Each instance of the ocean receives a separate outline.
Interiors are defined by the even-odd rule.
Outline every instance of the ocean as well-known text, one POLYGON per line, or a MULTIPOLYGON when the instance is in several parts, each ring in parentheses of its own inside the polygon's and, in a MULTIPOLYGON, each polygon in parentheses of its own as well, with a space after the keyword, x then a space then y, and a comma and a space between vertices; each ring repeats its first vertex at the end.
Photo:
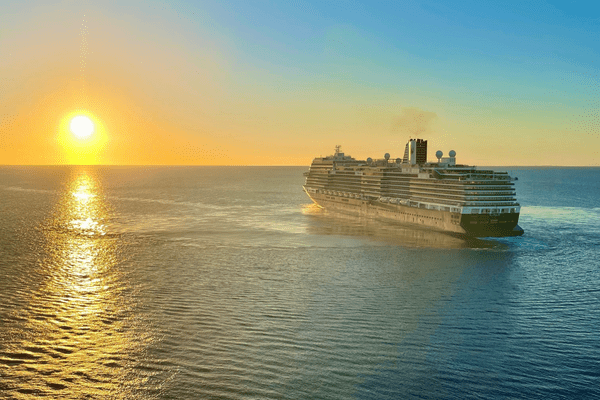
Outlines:
POLYGON ((302 190, 304 167, 0 167, 0 399, 587 399, 600 398, 600 168, 501 168, 516 176, 517 197, 522 207, 519 225, 526 231, 522 237, 464 240, 444 234, 328 213, 312 205, 302 190))

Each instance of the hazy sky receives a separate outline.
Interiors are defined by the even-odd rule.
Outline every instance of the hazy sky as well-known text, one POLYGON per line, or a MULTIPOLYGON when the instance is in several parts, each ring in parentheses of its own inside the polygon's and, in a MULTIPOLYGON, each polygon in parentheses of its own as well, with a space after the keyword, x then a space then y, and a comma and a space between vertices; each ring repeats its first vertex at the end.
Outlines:
POLYGON ((409 135, 428 139, 430 160, 436 150, 456 150, 458 162, 482 165, 600 165, 600 6, 574 1, 391 1, 387 2, 355 1, 138 1, 0 1, 0 164, 45 164, 76 163, 131 164, 308 165, 315 156, 332 154, 335 144, 354 157, 401 157, 409 135), (88 115, 97 125, 94 140, 79 144, 68 132, 68 119, 78 114, 88 115))

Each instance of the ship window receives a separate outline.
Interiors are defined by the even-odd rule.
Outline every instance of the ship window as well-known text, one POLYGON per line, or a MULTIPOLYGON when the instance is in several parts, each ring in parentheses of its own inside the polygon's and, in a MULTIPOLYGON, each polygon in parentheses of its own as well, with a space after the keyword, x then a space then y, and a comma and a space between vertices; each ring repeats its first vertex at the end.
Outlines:
POLYGON ((479 209, 472 209, 471 212, 473 214, 479 214, 479 209))
POLYGON ((483 214, 487 214, 491 211, 488 209, 483 209, 482 212, 483 214))

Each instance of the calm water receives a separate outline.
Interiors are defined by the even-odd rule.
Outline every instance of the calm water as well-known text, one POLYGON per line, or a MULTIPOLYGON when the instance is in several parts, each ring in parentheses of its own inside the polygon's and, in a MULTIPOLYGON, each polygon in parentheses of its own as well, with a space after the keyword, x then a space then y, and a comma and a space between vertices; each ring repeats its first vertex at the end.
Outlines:
POLYGON ((0 398, 115 399, 190 399, 207 398, 262 399, 530 398, 547 399, 600 398, 600 169, 509 169, 517 177, 517 196, 523 207, 520 224, 526 230, 524 237, 465 241, 444 235, 328 214, 310 205, 301 188, 305 168, 163 167, 0 167, 0 398))

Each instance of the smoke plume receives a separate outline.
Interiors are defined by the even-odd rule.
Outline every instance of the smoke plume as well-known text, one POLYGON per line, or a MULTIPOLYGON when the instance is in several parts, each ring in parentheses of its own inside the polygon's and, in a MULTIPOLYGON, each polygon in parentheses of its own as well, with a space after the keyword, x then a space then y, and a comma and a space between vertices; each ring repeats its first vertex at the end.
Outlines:
POLYGON ((437 117, 437 113, 422 110, 418 108, 403 108, 400 116, 395 119, 392 128, 392 133, 400 133, 404 135, 413 137, 422 136, 432 132, 432 123, 437 117))

